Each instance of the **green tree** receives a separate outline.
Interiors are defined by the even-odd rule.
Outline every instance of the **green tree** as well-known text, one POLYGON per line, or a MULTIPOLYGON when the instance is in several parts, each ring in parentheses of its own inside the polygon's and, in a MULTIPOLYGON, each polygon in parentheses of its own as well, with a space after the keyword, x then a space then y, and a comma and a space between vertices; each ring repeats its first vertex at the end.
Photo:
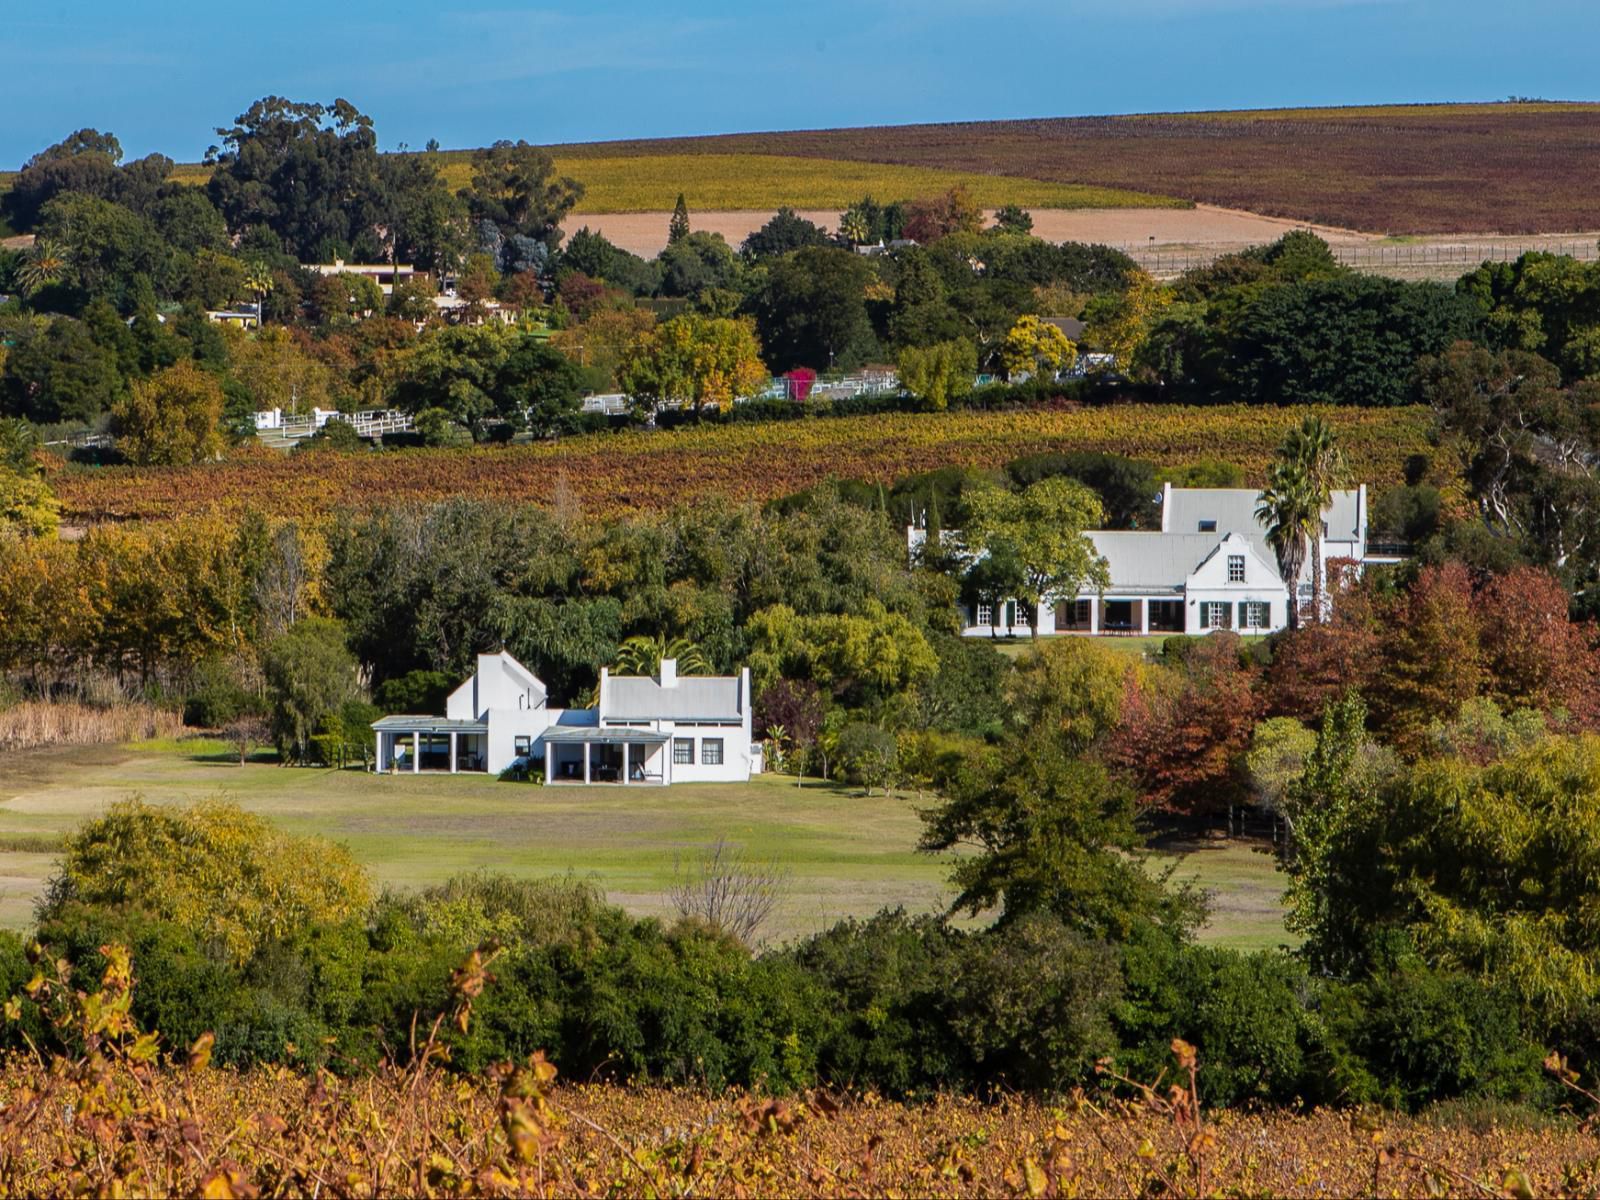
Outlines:
POLYGON ((1291 430, 1280 451, 1281 460, 1294 465, 1315 515, 1308 537, 1312 570, 1312 620, 1320 622, 1326 617, 1324 597, 1326 583, 1321 550, 1322 516, 1332 502, 1333 492, 1345 483, 1346 471, 1342 450, 1333 431, 1322 418, 1314 415, 1303 418, 1301 425, 1291 430))
POLYGON ((283 761, 308 762, 311 738, 329 714, 336 714, 341 706, 358 695, 356 663, 346 644, 344 628, 338 621, 313 616, 298 621, 266 648, 263 657, 263 668, 272 704, 273 736, 283 761))
POLYGON ((882 788, 886 793, 894 776, 898 760, 898 744, 893 734, 877 725, 866 722, 852 722, 844 727, 840 733, 836 752, 838 761, 848 776, 863 787, 866 795, 871 796, 875 788, 882 788))
POLYGON ((512 346, 498 370, 493 393, 496 414, 530 430, 538 437, 563 430, 579 412, 584 389, 582 372, 577 365, 545 341, 530 335, 523 335, 512 346))
POLYGON ((691 233, 689 214, 684 194, 680 192, 675 203, 674 209, 669 222, 668 237, 668 244, 673 245, 681 241, 691 233))
POLYGON ((741 245, 741 255, 752 261, 774 258, 808 247, 828 245, 829 237, 821 227, 797 214, 791 207, 780 207, 768 222, 748 236, 741 245))
POLYGON ((367 874, 345 849, 321 839, 286 834, 265 820, 224 802, 206 801, 187 807, 157 807, 135 799, 121 801, 65 838, 59 873, 52 879, 40 915, 41 924, 61 918, 75 905, 134 910, 199 932, 235 965, 244 963, 263 943, 302 934, 310 926, 335 924, 363 917, 372 897, 367 874))
POLYGON ((220 458, 223 444, 220 429, 223 404, 223 391, 215 377, 185 359, 148 379, 133 381, 128 396, 113 408, 113 426, 121 451, 133 462, 140 465, 186 465, 220 458))
POLYGON ((1007 204, 996 210, 993 217, 995 230, 1004 233, 1027 235, 1032 233, 1033 221, 1029 213, 1016 204, 1007 204))
POLYGON ((97 343, 83 322, 60 316, 41 326, 33 326, 21 332, 6 358, 4 376, 0 378, 4 413, 42 424, 61 422, 89 422, 110 409, 123 391, 124 383, 117 365, 115 352, 97 343))
POLYGON ((875 277, 871 265, 861 256, 833 247, 808 247, 771 264, 765 284, 752 300, 757 326, 774 370, 783 371, 798 366, 821 368, 854 365, 867 360, 878 349, 866 306, 866 289, 875 277))
POLYGON ((1085 754, 1117 726, 1122 717, 1129 667, 1125 658, 1090 639, 1060 638, 1035 643, 1007 676, 1003 692, 1008 724, 1018 736, 1053 734, 1068 754, 1085 754))
POLYGON ((1279 460, 1269 468, 1266 485, 1259 494, 1255 514, 1257 521, 1265 527, 1267 544, 1272 548, 1289 596, 1288 622, 1290 630, 1299 629, 1301 605, 1299 587, 1308 545, 1320 538, 1322 507, 1317 501, 1315 490, 1299 463, 1279 460))
POLYGON ((926 347, 908 346, 901 350, 898 360, 898 374, 901 385, 906 391, 922 400, 934 411, 945 411, 951 399, 970 395, 975 384, 977 369, 976 351, 968 340, 959 339, 934 344, 926 347))
POLYGON ((638 333, 624 352, 617 381, 636 405, 652 413, 664 405, 678 405, 698 413, 702 407, 729 408, 736 397, 751 393, 767 378, 761 348, 750 321, 685 314, 638 333))
POLYGON ((1035 912, 1051 913, 1073 930, 1093 938, 1120 942, 1153 923, 1178 933, 1196 918, 1196 901, 1186 893, 1173 893, 1131 853, 1142 843, 1135 826, 1133 795, 1096 761, 1071 755, 1059 739, 1020 737, 983 750, 951 786, 948 800, 924 815, 925 829, 919 846, 926 852, 947 852, 959 846, 971 848, 955 865, 950 880, 959 891, 950 909, 976 915, 999 906, 1002 927, 1035 912))
MULTIPOLYGON (((1010 548, 1021 567, 1022 585, 1016 596, 1036 612, 1049 598, 1072 599, 1087 588, 1102 588, 1110 584, 1105 561, 1096 554, 1084 531, 1099 527, 1102 511, 1098 498, 1082 484, 1060 477, 1040 481, 1018 493, 995 487, 978 493, 969 501, 970 517, 961 537, 975 556, 1001 544, 1010 548)), ((1038 638, 1037 620, 1030 625, 1033 638, 1038 638)))
POLYGON ((471 185, 460 193, 474 219, 492 221, 504 237, 525 236, 540 242, 553 250, 560 241, 560 223, 582 197, 582 185, 567 177, 556 177, 553 160, 545 150, 522 141, 513 143, 504 139, 473 155, 471 185))

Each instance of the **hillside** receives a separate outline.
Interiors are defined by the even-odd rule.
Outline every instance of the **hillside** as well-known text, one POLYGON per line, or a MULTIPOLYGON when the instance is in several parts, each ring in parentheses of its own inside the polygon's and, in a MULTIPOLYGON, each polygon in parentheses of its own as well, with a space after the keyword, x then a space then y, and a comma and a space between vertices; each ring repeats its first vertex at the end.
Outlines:
POLYGON ((634 156, 758 154, 938 167, 955 171, 1126 189, 1311 222, 1386 234, 1567 232, 1599 226, 1591 185, 1600 168, 1600 104, 1509 103, 1480 105, 1427 105, 1105 116, 877 127, 597 143, 554 148, 563 163, 634 156))

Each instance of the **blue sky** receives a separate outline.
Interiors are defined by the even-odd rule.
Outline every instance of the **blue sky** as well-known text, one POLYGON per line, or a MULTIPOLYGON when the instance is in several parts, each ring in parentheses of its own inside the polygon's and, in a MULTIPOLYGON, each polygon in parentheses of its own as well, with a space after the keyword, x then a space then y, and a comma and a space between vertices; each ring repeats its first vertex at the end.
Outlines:
POLYGON ((904 122, 1307 104, 1496 99, 1512 94, 1594 99, 1593 47, 1600 42, 1600 7, 1591 0, 1100 0, 805 0, 684 0, 461 4, 407 0, 262 0, 237 6, 189 0, 10 0, 0 33, 0 166, 9 167, 79 126, 110 129, 132 157, 158 149, 180 160, 197 159, 216 138, 213 132, 265 93, 328 101, 342 95, 374 118, 382 144, 477 146, 505 136, 544 142, 904 122))

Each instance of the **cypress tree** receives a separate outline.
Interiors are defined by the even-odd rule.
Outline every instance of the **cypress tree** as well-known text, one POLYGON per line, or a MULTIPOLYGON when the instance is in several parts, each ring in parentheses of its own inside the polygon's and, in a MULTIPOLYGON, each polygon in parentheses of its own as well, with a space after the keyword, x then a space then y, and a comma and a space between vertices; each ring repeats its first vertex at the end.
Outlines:
POLYGON ((690 233, 689 215, 684 194, 680 193, 677 198, 676 204, 670 221, 668 237, 669 245, 677 243, 690 233))

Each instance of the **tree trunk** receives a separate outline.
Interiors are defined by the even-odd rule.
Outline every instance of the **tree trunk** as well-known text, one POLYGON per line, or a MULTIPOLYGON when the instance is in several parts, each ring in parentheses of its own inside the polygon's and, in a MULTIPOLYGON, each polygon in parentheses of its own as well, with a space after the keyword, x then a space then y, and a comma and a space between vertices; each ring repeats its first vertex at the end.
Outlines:
POLYGON ((1312 623, 1321 623, 1323 619, 1323 588, 1321 539, 1318 535, 1311 540, 1312 582, 1312 623))

